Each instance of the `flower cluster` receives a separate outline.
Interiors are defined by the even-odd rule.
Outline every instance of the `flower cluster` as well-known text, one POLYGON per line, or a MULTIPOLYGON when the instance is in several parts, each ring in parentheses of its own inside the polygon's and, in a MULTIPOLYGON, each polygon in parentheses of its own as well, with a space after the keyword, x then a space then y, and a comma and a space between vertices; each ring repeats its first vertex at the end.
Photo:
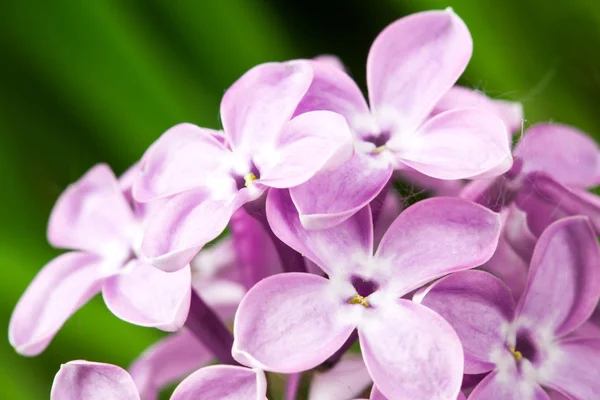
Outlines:
POLYGON ((600 183, 600 151, 593 141, 577 129, 553 123, 538 124, 527 129, 511 151, 513 133, 521 132, 523 118, 520 104, 490 99, 480 93, 454 85, 472 56, 472 40, 466 25, 451 9, 414 14, 392 23, 375 39, 367 59, 368 103, 339 60, 330 56, 259 65, 248 71, 225 92, 220 105, 222 131, 181 124, 166 131, 131 169, 118 179, 107 165, 96 165, 61 195, 50 216, 47 239, 55 247, 70 250, 45 265, 16 306, 10 323, 9 340, 19 353, 31 356, 43 351, 67 319, 99 291, 115 316, 134 324, 175 332, 152 346, 126 371, 114 365, 83 361, 66 362, 55 377, 52 399, 155 399, 162 388, 183 378, 171 399, 265 399, 276 373, 285 374, 285 399, 295 399, 309 380, 309 399, 352 400, 370 390, 370 399, 451 400, 485 400, 600 399, 600 325, 593 317, 600 297, 600 252, 595 235, 600 231, 600 199, 586 190, 600 183), (400 180, 419 187, 432 196, 407 207, 396 189, 400 180))

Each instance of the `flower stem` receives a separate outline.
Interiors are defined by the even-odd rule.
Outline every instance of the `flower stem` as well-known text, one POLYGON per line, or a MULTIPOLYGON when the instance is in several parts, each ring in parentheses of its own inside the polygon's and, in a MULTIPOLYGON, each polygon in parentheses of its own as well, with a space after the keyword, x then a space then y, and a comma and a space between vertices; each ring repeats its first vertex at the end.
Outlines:
POLYGON ((233 342, 233 337, 231 333, 222 321, 194 290, 192 290, 190 308, 188 316, 184 326, 191 331, 206 348, 210 350, 219 361, 224 364, 239 365, 233 358, 231 353, 233 342))

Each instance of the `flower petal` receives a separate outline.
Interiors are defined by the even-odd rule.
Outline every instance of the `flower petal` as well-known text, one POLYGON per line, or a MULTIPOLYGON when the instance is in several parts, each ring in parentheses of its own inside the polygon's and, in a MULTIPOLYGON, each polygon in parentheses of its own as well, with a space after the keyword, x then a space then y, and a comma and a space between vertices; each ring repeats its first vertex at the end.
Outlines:
POLYGON ((455 109, 471 107, 486 109, 493 112, 501 118, 506 126, 509 134, 509 139, 513 133, 521 130, 523 122, 523 108, 521 103, 508 101, 491 99, 480 91, 458 86, 453 86, 449 91, 445 93, 435 106, 430 116, 434 116, 443 112, 455 109))
MULTIPOLYGON (((333 67, 335 67, 342 71, 346 71, 343 63, 340 58, 334 55, 326 54, 325 54, 317 56, 313 58, 313 60, 319 63, 324 63, 333 67)), ((312 80, 314 81, 316 78, 312 80)), ((316 72, 315 75, 317 75, 316 72)))
POLYGON ((268 195, 266 207, 266 211, 269 224, 275 235, 286 244, 318 265, 326 272, 330 273, 353 268, 356 263, 356 259, 359 255, 363 259, 372 255, 373 249, 373 229, 370 209, 366 207, 335 227, 321 230, 307 230, 302 225, 295 207, 287 190, 271 190, 268 195))
POLYGON ((85 175, 66 189, 57 200, 50 217, 47 234, 49 242, 55 247, 85 250, 101 255, 113 256, 117 258, 127 256, 129 249, 131 229, 135 222, 133 213, 119 186, 117 179, 109 167, 104 164, 98 164, 90 169, 85 175))
POLYGON ((493 274, 504 282, 510 290, 514 299, 518 300, 521 296, 526 287, 529 267, 527 262, 520 257, 504 237, 503 234, 499 241, 498 246, 492 257, 483 265, 482 269, 493 274))
POLYGON ((481 206, 458 198, 433 198, 416 203, 401 213, 385 234, 380 244, 375 257, 380 270, 390 275, 397 284, 398 295, 402 295, 430 281, 446 274, 478 266, 490 259, 496 249, 501 229, 500 215, 481 206), (390 271, 383 271, 387 267, 390 271))
POLYGON ((339 299, 330 294, 332 284, 326 279, 316 275, 305 273, 288 273, 271 276, 261 281, 248 292, 240 304, 234 323, 234 341, 232 353, 235 359, 242 364, 270 371, 285 373, 294 373, 310 369, 320 364, 341 347, 355 327, 347 321, 343 321, 338 315, 342 305, 339 299))
POLYGON ((216 365, 205 367, 197 371, 184 380, 175 390, 170 400, 188 400, 192 399, 213 400, 266 400, 266 379, 262 371, 237 366, 221 365, 216 365))
POLYGON ((50 396, 52 400, 77 399, 96 400, 135 400, 140 398, 138 391, 130 375, 123 369, 115 365, 84 361, 71 361, 62 365, 59 371, 55 376, 50 396))
POLYGON ((330 370, 323 372, 316 372, 313 376, 310 387, 308 396, 308 400, 351 399, 363 392, 372 382, 368 372, 360 354, 346 353, 340 361, 330 370))
POLYGON ((594 232, 585 217, 570 217, 559 220, 548 227, 541 236, 535 248, 531 263, 528 284, 519 304, 517 314, 537 329, 549 328, 558 336, 566 335, 576 329, 590 317, 600 298, 600 253, 594 232))
POLYGON ((304 183, 319 171, 338 168, 352 157, 354 149, 352 134, 343 116, 329 111, 315 111, 300 115, 291 120, 283 129, 278 139, 275 150, 276 158, 273 162, 265 159, 262 163, 256 159, 257 166, 260 171, 260 182, 267 186, 279 188, 288 188, 304 183))
POLYGON ((478 374, 487 372, 493 369, 495 365, 490 359, 490 354, 494 346, 503 345, 505 335, 502 331, 502 327, 507 323, 512 321, 515 306, 514 301, 507 287, 498 279, 483 271, 462 271, 450 275, 438 281, 429 287, 421 302, 425 306, 435 311, 451 324, 461 340, 465 355, 465 374, 478 374))
POLYGON ((440 179, 450 179, 479 178, 497 176, 509 170, 512 164, 512 158, 505 126, 498 116, 491 112, 483 109, 466 108, 457 110, 448 111, 438 115, 427 121, 418 131, 411 135, 396 135, 388 143, 388 147, 396 153, 399 161, 426 175, 440 179))
POLYGON ((185 329, 159 340, 138 357, 129 369, 131 375, 141 395, 144 400, 156 400, 160 391, 165 387, 180 380, 193 372, 197 369, 209 363, 213 356, 190 331, 185 329))
POLYGON ((89 253, 77 252, 70 252, 61 255, 49 262, 36 276, 18 302, 12 314, 9 326, 9 340, 12 346, 21 354, 31 356, 37 355, 44 350, 67 319, 92 297, 100 291, 104 277, 101 270, 101 259, 89 253))
POLYGON ((467 400, 494 400, 498 399, 507 400, 551 400, 539 384, 525 380, 520 378, 518 374, 507 376, 502 375, 495 371, 486 377, 478 384, 467 400))
POLYGON ((141 169, 133 186, 133 196, 137 202, 147 202, 159 198, 171 196, 191 189, 206 186, 210 178, 219 179, 228 179, 231 156, 231 152, 216 138, 217 132, 187 123, 183 123, 175 126, 166 131, 158 140, 151 145, 142 158, 141 169))
POLYGON ((307 112, 319 110, 326 110, 335 112, 345 117, 352 128, 356 129, 361 127, 356 124, 361 116, 369 115, 370 111, 362 93, 360 89, 351 77, 345 72, 344 68, 320 60, 311 62, 314 74, 312 82, 307 92, 295 111, 295 115, 299 115, 307 112))
POLYGON ((529 128, 515 148, 513 156, 523 158, 523 165, 522 174, 537 171, 545 172, 560 183, 582 188, 594 186, 600 184, 600 150, 594 140, 586 134, 572 127, 560 124, 548 123, 541 123, 529 128))
POLYGON ((342 222, 364 207, 377 196, 386 185, 392 174, 393 168, 390 163, 363 153, 356 153, 351 159, 339 168, 332 171, 319 173, 303 184, 290 189, 291 196, 301 216, 302 225, 308 229, 323 229, 330 228, 342 222))
POLYGON ((544 375, 542 384, 556 390, 564 395, 574 399, 596 399, 600 391, 600 382, 598 378, 600 373, 600 338, 589 338, 585 339, 568 339, 557 343, 558 349, 553 349, 560 354, 559 359, 548 370, 544 375))
POLYGON ((234 210, 233 205, 225 201, 212 200, 203 190, 191 190, 173 197, 151 220, 146 230, 142 244, 142 250, 145 255, 154 266, 168 272, 176 271, 187 266, 204 245, 215 238, 225 229, 234 210))
POLYGON ((127 264, 120 274, 110 277, 105 283, 103 289, 103 297, 108 308, 119 318, 133 324, 150 327, 155 327, 167 331, 175 331, 182 327, 186 320, 189 308, 191 288, 191 279, 189 267, 170 273, 162 271, 143 261, 135 259, 127 264))
POLYGON ((233 149, 250 154, 259 150, 262 146, 274 143, 284 126, 289 120, 308 89, 313 78, 312 68, 308 61, 290 61, 283 63, 267 63, 259 65, 249 70, 230 87, 223 96, 220 109, 223 127, 233 149))
POLYGON ((548 225, 561 218, 571 215, 584 215, 588 217, 596 232, 600 232, 600 197, 580 189, 568 187, 561 184, 543 172, 532 172, 526 176, 516 199, 517 205, 527 213, 527 220, 529 227, 534 234, 539 236, 548 225))
POLYGON ((372 45, 367 60, 367 81, 371 106, 376 111, 387 108, 394 108, 406 121, 403 130, 413 130, 423 121, 443 94, 451 88, 463 72, 468 63, 472 53, 472 40, 469 32, 463 21, 450 9, 443 11, 432 11, 417 13, 401 19, 391 24, 381 32, 372 45))
MULTIPOLYGON (((370 394, 370 399, 368 400, 388 400, 374 385, 370 394)), ((466 400, 466 399, 465 395, 461 392, 460 392, 456 400, 466 400)))
POLYGON ((377 306, 370 318, 361 323, 358 328, 361 347, 366 365, 378 389, 389 399, 411 399, 415 400, 450 399, 457 397, 461 387, 463 367, 463 353, 460 340, 450 325, 440 316, 422 305, 405 300, 397 300, 377 306))

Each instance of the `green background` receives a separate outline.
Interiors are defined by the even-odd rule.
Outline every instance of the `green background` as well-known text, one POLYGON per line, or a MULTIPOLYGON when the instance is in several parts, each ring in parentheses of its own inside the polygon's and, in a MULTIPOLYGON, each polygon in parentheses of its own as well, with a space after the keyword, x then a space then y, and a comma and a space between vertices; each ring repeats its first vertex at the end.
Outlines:
MULTIPOLYGON (((600 132, 600 3, 592 0, 573 0, 566 2, 535 0, 506 1, 490 0, 452 1, 418 0, 275 1, 259 0, 144 0, 50 1, 4 0, 0 2, 0 330, 7 332, 10 314, 19 297, 41 266, 59 253, 47 244, 45 234, 47 219, 53 203, 64 188, 97 162, 108 162, 118 175, 142 155, 146 147, 171 125, 186 121, 213 128, 219 128, 218 105, 224 90, 245 71, 260 62, 312 57, 326 52, 340 56, 360 85, 364 88, 365 61, 372 39, 390 22, 413 11, 452 7, 468 24, 474 38, 474 56, 461 83, 486 92, 490 97, 522 101, 526 115, 526 126, 539 121, 553 120, 572 124, 597 137, 600 132)), ((162 335, 157 331, 130 326, 110 315, 99 297, 95 299, 69 320, 46 351, 35 359, 18 356, 5 340, 0 343, 0 399, 47 399, 53 377, 62 362, 74 359, 88 359, 126 366, 145 348, 162 335)))

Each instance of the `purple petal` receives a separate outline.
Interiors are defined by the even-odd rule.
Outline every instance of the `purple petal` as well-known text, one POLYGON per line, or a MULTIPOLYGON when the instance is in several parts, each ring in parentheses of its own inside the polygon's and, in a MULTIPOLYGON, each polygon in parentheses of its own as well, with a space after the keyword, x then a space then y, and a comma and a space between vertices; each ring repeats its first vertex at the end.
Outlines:
POLYGON ((310 63, 306 61, 291 61, 283 63, 267 63, 256 66, 247 72, 228 89, 222 99, 220 110, 223 127, 233 149, 248 153, 253 153, 265 145, 274 144, 279 134, 292 115, 311 84, 313 73, 310 63))
POLYGON ((161 211, 156 214, 147 227, 143 240, 142 249, 144 254, 154 266, 168 272, 173 272, 185 267, 194 257, 205 244, 214 239, 225 229, 234 210, 233 205, 226 201, 219 201, 213 200, 202 190, 191 190, 176 196, 167 203, 161 211))
POLYGON ((9 326, 9 340, 12 346, 21 354, 31 356, 37 355, 44 350, 67 319, 92 297, 100 291, 104 277, 101 267, 102 260, 95 256, 88 253, 78 252, 70 252, 58 256, 46 265, 36 276, 18 302, 12 314, 9 326))
POLYGON ((455 398, 459 393, 463 374, 463 353, 460 340, 450 325, 436 313, 421 305, 405 300, 396 300, 382 304, 373 311, 373 316, 358 327, 364 360, 377 388, 389 399, 408 399, 421 400, 455 398))
POLYGON ((330 228, 342 222, 364 207, 376 197, 386 185, 390 178, 393 171, 391 164, 367 154, 355 153, 351 160, 335 170, 318 174, 307 182, 289 190, 300 215, 303 226, 309 229, 323 229, 330 228))
POLYGON ((308 398, 313 400, 350 399, 360 395, 372 382, 372 381, 360 354, 346 353, 342 359, 330 370, 323 372, 316 372, 313 377, 311 383, 308 398))
POLYGON ((391 108, 395 109, 405 122, 404 130, 413 130, 423 121, 443 94, 450 89, 462 73, 469 61, 472 51, 472 40, 469 32, 463 21, 450 9, 443 11, 422 12, 405 17, 391 24, 381 32, 372 45, 367 60, 367 81, 371 106, 375 112, 391 108))
POLYGON ((72 184, 61 194, 54 207, 51 214, 47 233, 49 242, 55 247, 85 250, 101 255, 112 255, 117 258, 125 258, 128 254, 130 245, 132 228, 135 224, 134 215, 123 194, 116 178, 108 166, 104 164, 99 164, 92 168, 81 178, 76 182, 72 184))
POLYGON ((126 371, 119 367, 114 365, 84 361, 71 361, 62 365, 59 371, 55 376, 50 396, 52 400, 59 400, 70 399, 77 400, 81 399, 92 400, 135 400, 141 398, 131 377, 126 371))
POLYGON ((266 400, 266 388, 267 384, 264 372, 237 366, 219 365, 205 367, 197 371, 184 380, 175 390, 170 400, 192 400, 196 399, 209 400, 266 400))
POLYGON ((375 243, 379 243, 387 230, 403 210, 404 206, 395 190, 392 188, 389 189, 385 198, 378 218, 374 227, 374 233, 375 243))
POLYGON ((363 259, 371 257, 373 250, 373 229, 370 209, 366 207, 335 227, 321 230, 307 230, 302 225, 295 207, 287 190, 271 190, 268 195, 266 209, 269 224, 275 235, 286 244, 318 265, 327 273, 337 272, 353 268, 356 264, 356 258, 363 259))
POLYGON ((406 168, 395 172, 409 182, 413 183, 420 188, 424 189, 431 192, 436 196, 457 197, 464 188, 466 184, 461 180, 443 180, 430 177, 408 167, 406 168))
POLYGON ((518 300, 524 291, 527 283, 529 264, 519 256, 503 236, 501 236, 496 250, 491 258, 484 264, 482 268, 501 279, 509 289, 514 299, 518 300))
POLYGON ((354 148, 352 134, 343 116, 329 111, 314 111, 297 116, 286 125, 280 135, 275 148, 276 160, 256 160, 257 166, 260 171, 260 182, 267 186, 279 188, 287 188, 299 185, 307 181, 319 171, 336 169, 352 158, 354 148))
POLYGON ((205 348, 195 336, 189 330, 183 330, 158 341, 144 352, 130 367, 129 371, 141 395, 144 400, 156 400, 160 391, 165 387, 182 379, 204 365, 208 364, 213 357, 211 352, 205 348))
POLYGON ((574 330, 590 317, 600 298, 600 253, 594 232, 585 217, 569 217, 554 223, 542 234, 535 248, 531 263, 528 284, 520 301, 517 314, 537 329, 550 328, 558 336, 565 335, 574 330))
POLYGON ((118 179, 118 184, 120 188, 128 203, 132 204, 134 200, 133 201, 132 190, 133 184, 141 170, 141 162, 137 162, 129 167, 118 179))
POLYGON ((433 198, 416 203, 401 213, 385 234, 375 256, 379 265, 389 267, 389 275, 393 277, 399 295, 405 294, 432 280, 449 273, 479 266, 489 260, 497 246, 501 229, 500 215, 481 206, 458 198, 433 198))
POLYGON ((133 324, 150 327, 155 327, 167 331, 175 331, 182 327, 187 317, 189 308, 191 288, 191 279, 189 267, 170 273, 162 271, 143 261, 135 259, 128 263, 120 274, 110 277, 105 283, 103 289, 103 297, 108 308, 121 319, 133 324))
POLYGON ((220 179, 224 180, 229 179, 229 171, 231 167, 231 152, 215 137, 216 131, 199 127, 188 123, 184 123, 175 126, 166 131, 157 141, 153 143, 143 156, 141 164, 141 171, 133 185, 133 196, 137 202, 147 202, 159 198, 171 196, 192 189, 208 185, 211 179, 215 180, 220 179))
POLYGON ((520 131, 523 123, 523 108, 521 103, 501 100, 492 100, 480 91, 458 86, 454 86, 439 100, 431 114, 432 117, 443 112, 455 109, 471 107, 486 109, 493 112, 501 118, 506 126, 510 137, 511 137, 513 132, 520 131))
POLYGON ((472 108, 453 110, 440 114, 427 121, 415 134, 408 136, 399 135, 392 138, 388 143, 389 148, 396 153, 399 161, 424 174, 435 178, 448 180, 497 176, 509 170, 512 164, 512 158, 505 126, 498 116, 487 110, 472 108))
POLYGON ((347 321, 343 321, 338 315, 342 305, 340 300, 331 295, 332 285, 327 279, 309 273, 287 273, 268 277, 250 289, 240 304, 234 323, 234 343, 232 353, 235 359, 242 364, 270 371, 285 373, 295 373, 310 369, 320 364, 341 347, 355 327, 347 321))
POLYGON ((543 384, 561 393, 569 398, 576 399, 596 399, 600 393, 600 380, 598 379, 600 372, 600 339, 588 339, 577 339, 563 340, 557 344, 558 349, 554 349, 559 355, 557 360, 551 364, 547 370, 547 375, 543 377, 543 384))
POLYGON ((505 333, 502 332, 502 326, 512 321, 515 306, 514 301, 507 287, 500 280, 485 272, 479 271, 461 271, 443 278, 429 287, 421 303, 439 314, 450 323, 458 335, 463 345, 465 360, 464 374, 477 374, 487 372, 493 369, 495 365, 490 359, 490 354, 494 347, 503 345, 505 333))
POLYGON ((584 215, 590 218, 590 221, 596 232, 600 232, 600 197, 580 189, 566 187, 553 179, 547 174, 540 172, 534 172, 527 175, 516 199, 518 206, 527 213, 527 220, 529 227, 534 234, 539 236, 547 226, 561 218, 571 215, 584 215))
MULTIPOLYGON (((374 385, 373 387, 370 396, 370 400, 388 400, 374 385)), ((465 396, 461 391, 458 395, 457 400, 466 400, 465 396)))
POLYGON ((523 159, 523 174, 535 171, 543 171, 562 184, 583 188, 600 184, 600 150, 594 140, 586 134, 574 128, 560 124, 543 123, 535 125, 527 130, 515 149, 513 155, 523 159))
POLYGON ((295 115, 318 110, 326 110, 335 112, 345 117, 352 128, 357 128, 355 118, 361 116, 368 115, 370 111, 362 93, 360 89, 354 81, 343 69, 338 66, 320 61, 311 63, 314 75, 312 82, 307 92, 295 111, 295 115))
POLYGON ((528 381, 520 377, 516 370, 510 372, 510 376, 502 375, 495 371, 488 375, 473 391, 467 400, 494 400, 498 399, 507 400, 550 400, 549 396, 544 391, 541 386, 533 381, 528 381))

